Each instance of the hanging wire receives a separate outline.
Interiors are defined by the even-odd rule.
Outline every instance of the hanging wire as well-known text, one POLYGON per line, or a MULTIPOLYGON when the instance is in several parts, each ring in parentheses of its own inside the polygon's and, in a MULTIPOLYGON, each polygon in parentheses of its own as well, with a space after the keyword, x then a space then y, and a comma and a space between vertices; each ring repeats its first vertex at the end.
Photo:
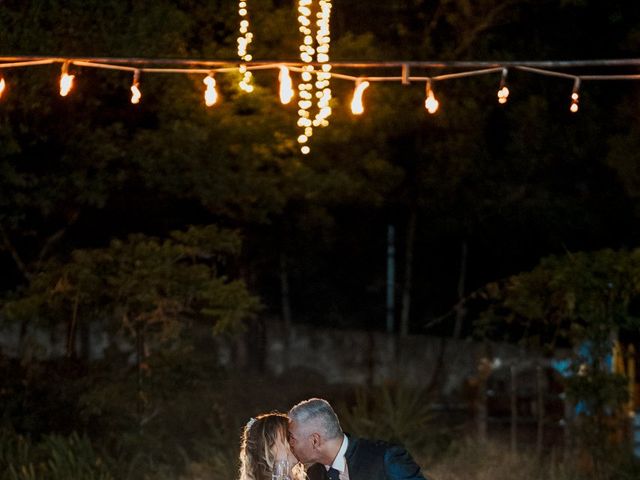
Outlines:
MULTIPOLYGON (((632 73, 575 74, 561 71, 563 69, 591 68, 600 70, 608 68, 640 67, 640 59, 612 59, 606 60, 537 61, 503 62, 463 61, 459 62, 417 61, 357 62, 331 62, 325 63, 288 61, 284 60, 270 61, 255 61, 243 63, 248 71, 261 70, 273 70, 285 66, 294 72, 308 71, 310 65, 319 72, 323 65, 330 65, 332 70, 331 77, 342 80, 353 81, 360 79, 372 82, 399 82, 407 84, 413 81, 423 82, 428 80, 441 81, 495 73, 509 68, 545 76, 593 81, 640 80, 640 74, 632 73), (335 72, 335 69, 355 69, 359 70, 388 69, 400 68, 400 75, 353 75, 335 72), (411 69, 466 69, 464 71, 425 76, 407 74, 411 69)), ((76 57, 6 56, 0 58, 0 70, 23 67, 28 67, 58 63, 88 68, 128 71, 138 71, 148 73, 193 74, 224 73, 239 70, 236 62, 221 60, 177 59, 163 59, 128 57, 76 57)))

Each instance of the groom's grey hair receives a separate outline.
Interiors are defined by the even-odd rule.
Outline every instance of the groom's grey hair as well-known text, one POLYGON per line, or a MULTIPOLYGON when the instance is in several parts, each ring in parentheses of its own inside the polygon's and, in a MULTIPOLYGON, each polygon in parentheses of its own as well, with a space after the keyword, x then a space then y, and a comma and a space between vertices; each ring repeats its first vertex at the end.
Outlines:
POLYGON ((300 402, 291 408, 288 414, 290 420, 295 421, 299 424, 305 425, 311 422, 315 422, 321 433, 328 439, 333 439, 339 436, 343 433, 337 416, 330 404, 326 400, 318 398, 314 398, 300 402))

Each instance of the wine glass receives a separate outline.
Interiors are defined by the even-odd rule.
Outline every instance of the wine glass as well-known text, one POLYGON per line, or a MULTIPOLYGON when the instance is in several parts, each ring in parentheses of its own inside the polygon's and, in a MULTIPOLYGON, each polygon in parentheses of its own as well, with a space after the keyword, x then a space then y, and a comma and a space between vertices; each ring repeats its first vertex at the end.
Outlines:
POLYGON ((273 467, 272 480, 290 480, 289 473, 289 462, 286 460, 276 460, 273 467))

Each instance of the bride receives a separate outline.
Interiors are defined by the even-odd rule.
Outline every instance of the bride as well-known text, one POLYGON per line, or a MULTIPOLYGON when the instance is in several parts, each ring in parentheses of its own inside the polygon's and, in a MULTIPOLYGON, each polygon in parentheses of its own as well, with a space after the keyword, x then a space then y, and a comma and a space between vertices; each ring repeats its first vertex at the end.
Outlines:
POLYGON ((274 413, 260 415, 249 420, 243 431, 240 453, 240 480, 302 480, 306 478, 303 465, 299 463, 291 451, 287 438, 288 418, 285 414, 274 413), (278 471, 284 466, 284 472, 278 471))

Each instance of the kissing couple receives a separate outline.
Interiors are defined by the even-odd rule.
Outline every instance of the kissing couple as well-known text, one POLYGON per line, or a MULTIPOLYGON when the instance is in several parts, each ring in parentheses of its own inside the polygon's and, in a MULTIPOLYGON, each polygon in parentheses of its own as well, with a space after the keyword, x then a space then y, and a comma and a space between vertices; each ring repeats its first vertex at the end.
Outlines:
POLYGON ((343 433, 336 413, 325 399, 313 398, 297 403, 287 414, 277 413, 263 414, 251 419, 244 428, 240 453, 240 480, 426 480, 417 464, 403 447, 376 440, 360 439, 343 433))

